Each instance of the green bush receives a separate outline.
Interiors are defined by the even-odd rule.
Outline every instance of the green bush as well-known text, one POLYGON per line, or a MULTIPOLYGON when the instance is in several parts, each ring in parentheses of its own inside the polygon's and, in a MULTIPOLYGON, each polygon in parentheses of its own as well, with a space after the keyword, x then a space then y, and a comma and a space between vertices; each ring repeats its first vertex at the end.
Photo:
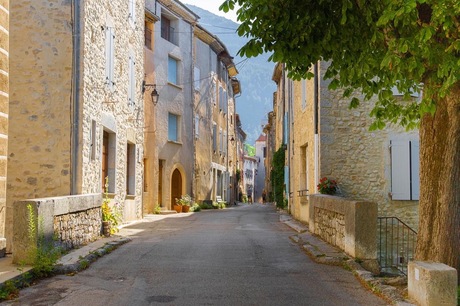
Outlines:
POLYGON ((190 209, 191 212, 199 212, 201 210, 201 206, 199 204, 195 203, 190 209))
POLYGON ((283 146, 277 150, 273 156, 271 177, 272 181, 273 199, 276 203, 276 207, 284 209, 286 206, 284 196, 284 187, 285 189, 284 180, 285 153, 285 151, 283 146))
POLYGON ((208 204, 203 202, 199 204, 200 208, 203 209, 211 209, 214 207, 210 204, 208 204))

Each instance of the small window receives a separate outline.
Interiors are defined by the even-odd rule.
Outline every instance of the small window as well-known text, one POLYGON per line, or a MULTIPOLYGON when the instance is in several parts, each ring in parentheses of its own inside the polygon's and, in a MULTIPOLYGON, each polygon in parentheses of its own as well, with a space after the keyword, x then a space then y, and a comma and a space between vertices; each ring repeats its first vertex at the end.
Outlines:
POLYGON ((222 128, 220 128, 219 133, 219 150, 221 154, 223 151, 223 137, 222 128))
POLYGON ((153 27, 153 23, 146 20, 144 24, 144 32, 145 46, 150 50, 152 50, 152 43, 153 27))
POLYGON ((175 115, 176 114, 169 113, 168 120, 168 140, 176 142, 180 141, 179 140, 179 116, 175 115))
POLYGON ((162 15, 161 18, 161 37, 166 40, 172 43, 176 44, 175 41, 175 29, 172 27, 172 23, 170 19, 164 15, 162 15))
POLYGON ((91 125, 91 160, 95 160, 96 158, 97 135, 96 134, 97 124, 95 120, 92 120, 91 125))
POLYGON ((178 61, 175 59, 171 57, 168 57, 168 82, 172 83, 173 84, 178 85, 178 61))
POLYGON ((135 170, 136 152, 136 148, 135 144, 129 143, 127 145, 127 153, 126 151, 127 157, 126 179, 126 191, 128 195, 134 195, 135 193, 135 170))
POLYGON ((195 115, 195 137, 198 138, 199 138, 199 125, 200 119, 199 115, 195 115))
POLYGON ((198 67, 194 67, 194 84, 195 90, 199 91, 201 86, 200 87, 201 82, 200 77, 200 69, 198 67))
POLYGON ((217 151, 217 127, 216 123, 213 123, 213 150, 214 152, 217 151))

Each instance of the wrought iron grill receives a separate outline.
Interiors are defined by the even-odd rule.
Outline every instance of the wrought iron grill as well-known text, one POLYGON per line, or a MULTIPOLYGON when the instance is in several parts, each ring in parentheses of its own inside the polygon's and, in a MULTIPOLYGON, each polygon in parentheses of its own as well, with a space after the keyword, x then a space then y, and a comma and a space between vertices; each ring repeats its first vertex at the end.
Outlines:
POLYGON ((396 217, 378 217, 378 243, 379 247, 378 252, 378 260, 383 272, 387 272, 392 273, 399 272, 407 275, 407 263, 414 258, 417 235, 415 231, 402 221, 396 217))

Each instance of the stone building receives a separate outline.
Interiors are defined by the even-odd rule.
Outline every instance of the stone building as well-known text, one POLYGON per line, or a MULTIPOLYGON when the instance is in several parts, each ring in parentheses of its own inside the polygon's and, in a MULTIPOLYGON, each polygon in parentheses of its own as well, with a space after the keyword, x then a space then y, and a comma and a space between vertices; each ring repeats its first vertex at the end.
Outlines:
MULTIPOLYGON (((146 73, 148 82, 154 84, 159 95, 158 103, 154 106, 153 121, 147 121, 146 134, 154 133, 153 137, 147 136, 145 146, 147 153, 145 162, 146 166, 145 192, 149 195, 146 205, 146 212, 152 212, 153 208, 158 205, 164 209, 171 209, 175 200, 185 194, 192 195, 193 189, 194 157, 193 153, 194 137, 192 130, 194 121, 193 114, 193 72, 193 32, 199 17, 178 1, 161 0, 161 1, 148 0, 144 5, 147 11, 158 17, 159 21, 154 25, 151 46, 152 52, 146 52, 146 73)), ((146 104, 149 98, 150 91, 146 91, 146 104)))
POLYGON ((235 183, 236 162, 235 131, 235 95, 240 93, 240 83, 235 77, 238 72, 228 51, 223 43, 215 36, 210 33, 198 24, 195 28, 194 61, 194 89, 195 93, 194 116, 195 178, 195 197, 196 201, 210 200, 214 201, 218 198, 230 203, 236 200, 233 190, 235 183))
POLYGON ((253 203, 255 198, 255 181, 257 173, 258 163, 258 158, 254 156, 250 156, 246 155, 244 157, 244 165, 243 169, 244 183, 243 196, 244 194, 247 198, 249 202, 253 203))
POLYGON ((4 256, 6 244, 5 234, 6 206, 7 167, 8 132, 9 77, 9 0, 0 1, 0 82, 0 162, 1 160, 0 167, 0 256, 4 256))
MULTIPOLYGON (((308 222, 308 194, 318 193, 316 186, 320 178, 326 177, 338 181, 339 195, 349 198, 369 200, 378 204, 379 216, 396 216, 416 230, 418 223, 418 215, 417 211, 419 183, 418 178, 418 131, 407 132, 402 128, 390 125, 383 130, 369 132, 369 126, 373 122, 369 115, 374 102, 363 102, 358 109, 348 110, 350 99, 343 99, 341 91, 332 91, 328 89, 329 81, 323 78, 328 63, 319 62, 312 67, 313 79, 294 82, 287 78, 281 63, 275 67, 274 78, 278 85, 274 110, 276 117, 275 129, 280 129, 284 132, 276 131, 276 149, 282 144, 286 146, 286 175, 289 179, 286 185, 286 197, 289 201, 289 209, 297 219, 308 222)), ((354 95, 362 100, 359 95, 354 95)))
POLYGON ((266 197, 265 183, 265 177, 266 173, 265 168, 265 162, 264 162, 266 155, 266 142, 267 138, 266 135, 261 134, 255 143, 255 151, 256 149, 255 157, 258 159, 257 168, 255 179, 254 194, 254 201, 259 203, 263 203, 263 193, 266 197))
POLYGON ((142 218, 143 104, 141 86, 144 78, 143 59, 143 45, 144 1, 138 0, 101 2, 72 0, 58 3, 42 0, 36 0, 32 7, 29 0, 16 0, 11 3, 10 38, 10 93, 10 129, 8 162, 7 225, 6 236, 11 238, 13 219, 12 211, 16 200, 99 193, 103 191, 106 177, 108 177, 108 190, 110 197, 121 205, 124 221, 142 218))
POLYGON ((272 201, 272 191, 273 193, 272 186, 271 175, 272 167, 273 155, 275 151, 275 129, 274 122, 275 118, 273 110, 267 114, 267 123, 264 127, 263 130, 266 136, 266 155, 264 160, 265 174, 264 183, 265 189, 267 196, 267 201, 272 201))

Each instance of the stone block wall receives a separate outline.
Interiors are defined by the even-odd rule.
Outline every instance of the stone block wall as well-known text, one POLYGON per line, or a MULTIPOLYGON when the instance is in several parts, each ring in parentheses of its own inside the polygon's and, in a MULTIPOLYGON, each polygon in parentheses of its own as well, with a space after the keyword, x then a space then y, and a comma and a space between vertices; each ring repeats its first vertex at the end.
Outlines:
POLYGON ((321 237, 327 242, 338 247, 343 250, 345 249, 345 216, 341 213, 317 207, 315 207, 314 211, 315 233, 321 237))
POLYGON ((310 201, 309 230, 323 239, 340 248, 353 257, 367 260, 368 259, 372 260, 377 258, 377 243, 376 239, 377 227, 377 204, 375 203, 360 201, 355 201, 339 197, 324 195, 310 195, 310 201))
POLYGON ((15 223, 13 237, 13 262, 18 263, 28 261, 28 249, 37 241, 31 241, 29 237, 28 227, 30 214, 28 206, 31 206, 34 219, 38 221, 37 227, 37 232, 43 233, 46 240, 50 241, 57 237, 60 244, 66 248, 76 247, 94 240, 99 236, 102 223, 100 209, 102 202, 101 194, 82 195, 35 199, 14 202, 14 207, 15 223))
POLYGON ((101 210, 99 207, 57 216, 54 217, 54 232, 59 244, 66 249, 72 249, 84 245, 97 239, 101 233, 101 210))

